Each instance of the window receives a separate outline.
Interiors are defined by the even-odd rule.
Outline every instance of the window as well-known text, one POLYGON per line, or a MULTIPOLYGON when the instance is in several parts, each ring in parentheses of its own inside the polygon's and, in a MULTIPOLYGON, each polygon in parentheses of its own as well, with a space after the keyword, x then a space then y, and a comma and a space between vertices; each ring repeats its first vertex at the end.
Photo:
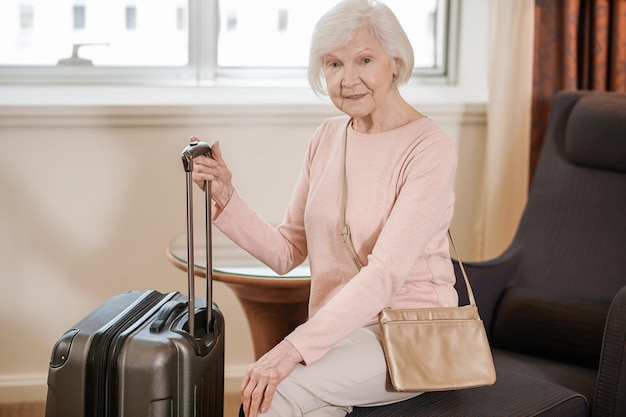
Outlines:
MULTIPOLYGON (((202 82, 225 78, 303 77, 308 58, 308 43, 313 26, 320 16, 339 0, 218 0, 186 0, 80 0, 80 4, 74 0, 2 0, 0 7, 0 81, 14 80, 35 81, 144 81, 165 82, 169 81, 202 82)), ((442 77, 447 75, 448 54, 452 52, 449 32, 455 28, 451 21, 455 11, 456 0, 385 0, 400 20, 412 41, 416 59, 415 76, 433 75, 442 77)))

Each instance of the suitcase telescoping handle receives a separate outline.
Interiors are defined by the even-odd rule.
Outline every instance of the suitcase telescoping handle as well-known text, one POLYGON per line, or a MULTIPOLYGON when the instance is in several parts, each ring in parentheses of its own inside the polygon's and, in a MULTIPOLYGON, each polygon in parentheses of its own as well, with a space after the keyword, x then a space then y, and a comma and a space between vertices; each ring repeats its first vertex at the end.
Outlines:
MULTIPOLYGON (((184 148, 181 155, 184 168, 186 173, 187 215, 187 239, 188 257, 187 262, 188 268, 188 293, 189 301, 188 305, 189 325, 189 333, 195 337, 195 274, 194 251, 193 218, 193 182, 192 178, 193 166, 193 158, 203 155, 208 157, 212 157, 211 146, 204 142, 194 141, 184 148)), ((206 330, 208 333, 211 326, 212 314, 212 253, 211 249, 212 241, 211 214, 211 185, 210 181, 205 181, 204 187, 205 195, 205 204, 206 272, 206 295, 207 315, 206 330)))

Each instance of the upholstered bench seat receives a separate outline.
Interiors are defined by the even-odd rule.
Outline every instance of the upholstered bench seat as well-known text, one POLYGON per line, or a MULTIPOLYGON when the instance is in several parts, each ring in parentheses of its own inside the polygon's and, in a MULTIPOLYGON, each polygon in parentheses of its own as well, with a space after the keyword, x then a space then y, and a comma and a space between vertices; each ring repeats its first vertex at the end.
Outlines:
MULTIPOLYGON (((504 417, 526 417, 531 416, 554 417, 584 417, 588 415, 587 402, 584 396, 559 385, 511 371, 498 369, 497 374, 497 382, 492 386, 454 391, 425 393, 412 399, 385 406, 384 411, 385 417, 504 417)), ((354 410, 348 417, 369 417, 382 415, 380 407, 361 407, 354 410)))
POLYGON ((550 383, 556 384, 581 394, 588 400, 588 408, 591 409, 595 394, 598 370, 575 365, 551 360, 500 349, 495 349, 493 355, 496 368, 537 378, 550 383))

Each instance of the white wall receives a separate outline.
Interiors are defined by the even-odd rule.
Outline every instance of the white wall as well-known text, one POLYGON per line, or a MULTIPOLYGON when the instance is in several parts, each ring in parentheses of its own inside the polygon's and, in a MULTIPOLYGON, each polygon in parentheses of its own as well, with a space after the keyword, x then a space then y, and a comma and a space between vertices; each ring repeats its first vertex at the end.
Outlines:
MULTIPOLYGON (((179 154, 191 134, 210 141, 219 138, 241 194, 270 222, 281 221, 309 137, 321 120, 337 113, 331 105, 299 90, 195 88, 53 87, 26 88, 0 85, 0 335, 0 402, 45 400, 45 381, 51 348, 59 335, 112 295, 131 289, 185 290, 186 274, 174 268, 164 256, 168 242, 185 231, 184 174, 179 154)), ((457 182, 457 210, 453 225, 463 258, 473 259, 475 252, 472 244, 473 220, 482 168, 485 130, 486 0, 463 1, 459 85, 434 88, 416 87, 405 91, 411 102, 442 125, 459 145, 460 161, 457 182)), ((246 365, 252 360, 252 347, 244 316, 231 290, 216 282, 215 297, 227 320, 226 361, 227 389, 235 390, 246 365)), ((216 234, 215 264, 224 259, 230 243, 216 234)))

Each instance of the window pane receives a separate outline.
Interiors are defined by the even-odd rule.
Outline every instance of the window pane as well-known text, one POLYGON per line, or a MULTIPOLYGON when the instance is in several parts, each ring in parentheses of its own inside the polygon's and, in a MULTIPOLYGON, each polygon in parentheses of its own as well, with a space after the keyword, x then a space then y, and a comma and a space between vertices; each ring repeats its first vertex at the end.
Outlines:
POLYGON ((182 66, 187 64, 189 39, 187 18, 188 14, 188 0, 78 0, 22 0, 0 0, 0 65, 57 65, 58 60, 72 55, 73 45, 84 44, 78 52, 81 57, 92 60, 94 65, 107 66, 182 66))
POLYGON ((77 5, 73 6, 73 28, 76 30, 84 29, 85 27, 85 6, 81 5, 77 5))
POLYGON ((20 30, 26 32, 33 29, 33 23, 34 13, 33 4, 24 2, 20 4, 19 18, 20 20, 20 30))
POLYGON ((443 46, 443 28, 437 28, 438 0, 416 0, 412 1, 400 0, 387 0, 386 4, 393 10, 410 39, 414 50, 416 68, 434 68, 438 65, 437 57, 438 45, 443 46))
MULTIPOLYGON (((337 0, 294 1, 284 0, 224 0, 220 2, 221 20, 218 47, 218 67, 305 67, 308 62, 308 53, 310 37, 314 26, 318 19, 335 4, 337 0)), ((438 0, 388 0, 384 1, 395 13, 411 40, 415 53, 416 68, 434 68, 437 64, 437 56, 438 28, 436 23, 438 0)))
POLYGON ((136 19, 136 7, 132 6, 128 6, 127 8, 126 6, 126 29, 129 30, 134 30, 137 28, 136 19))

